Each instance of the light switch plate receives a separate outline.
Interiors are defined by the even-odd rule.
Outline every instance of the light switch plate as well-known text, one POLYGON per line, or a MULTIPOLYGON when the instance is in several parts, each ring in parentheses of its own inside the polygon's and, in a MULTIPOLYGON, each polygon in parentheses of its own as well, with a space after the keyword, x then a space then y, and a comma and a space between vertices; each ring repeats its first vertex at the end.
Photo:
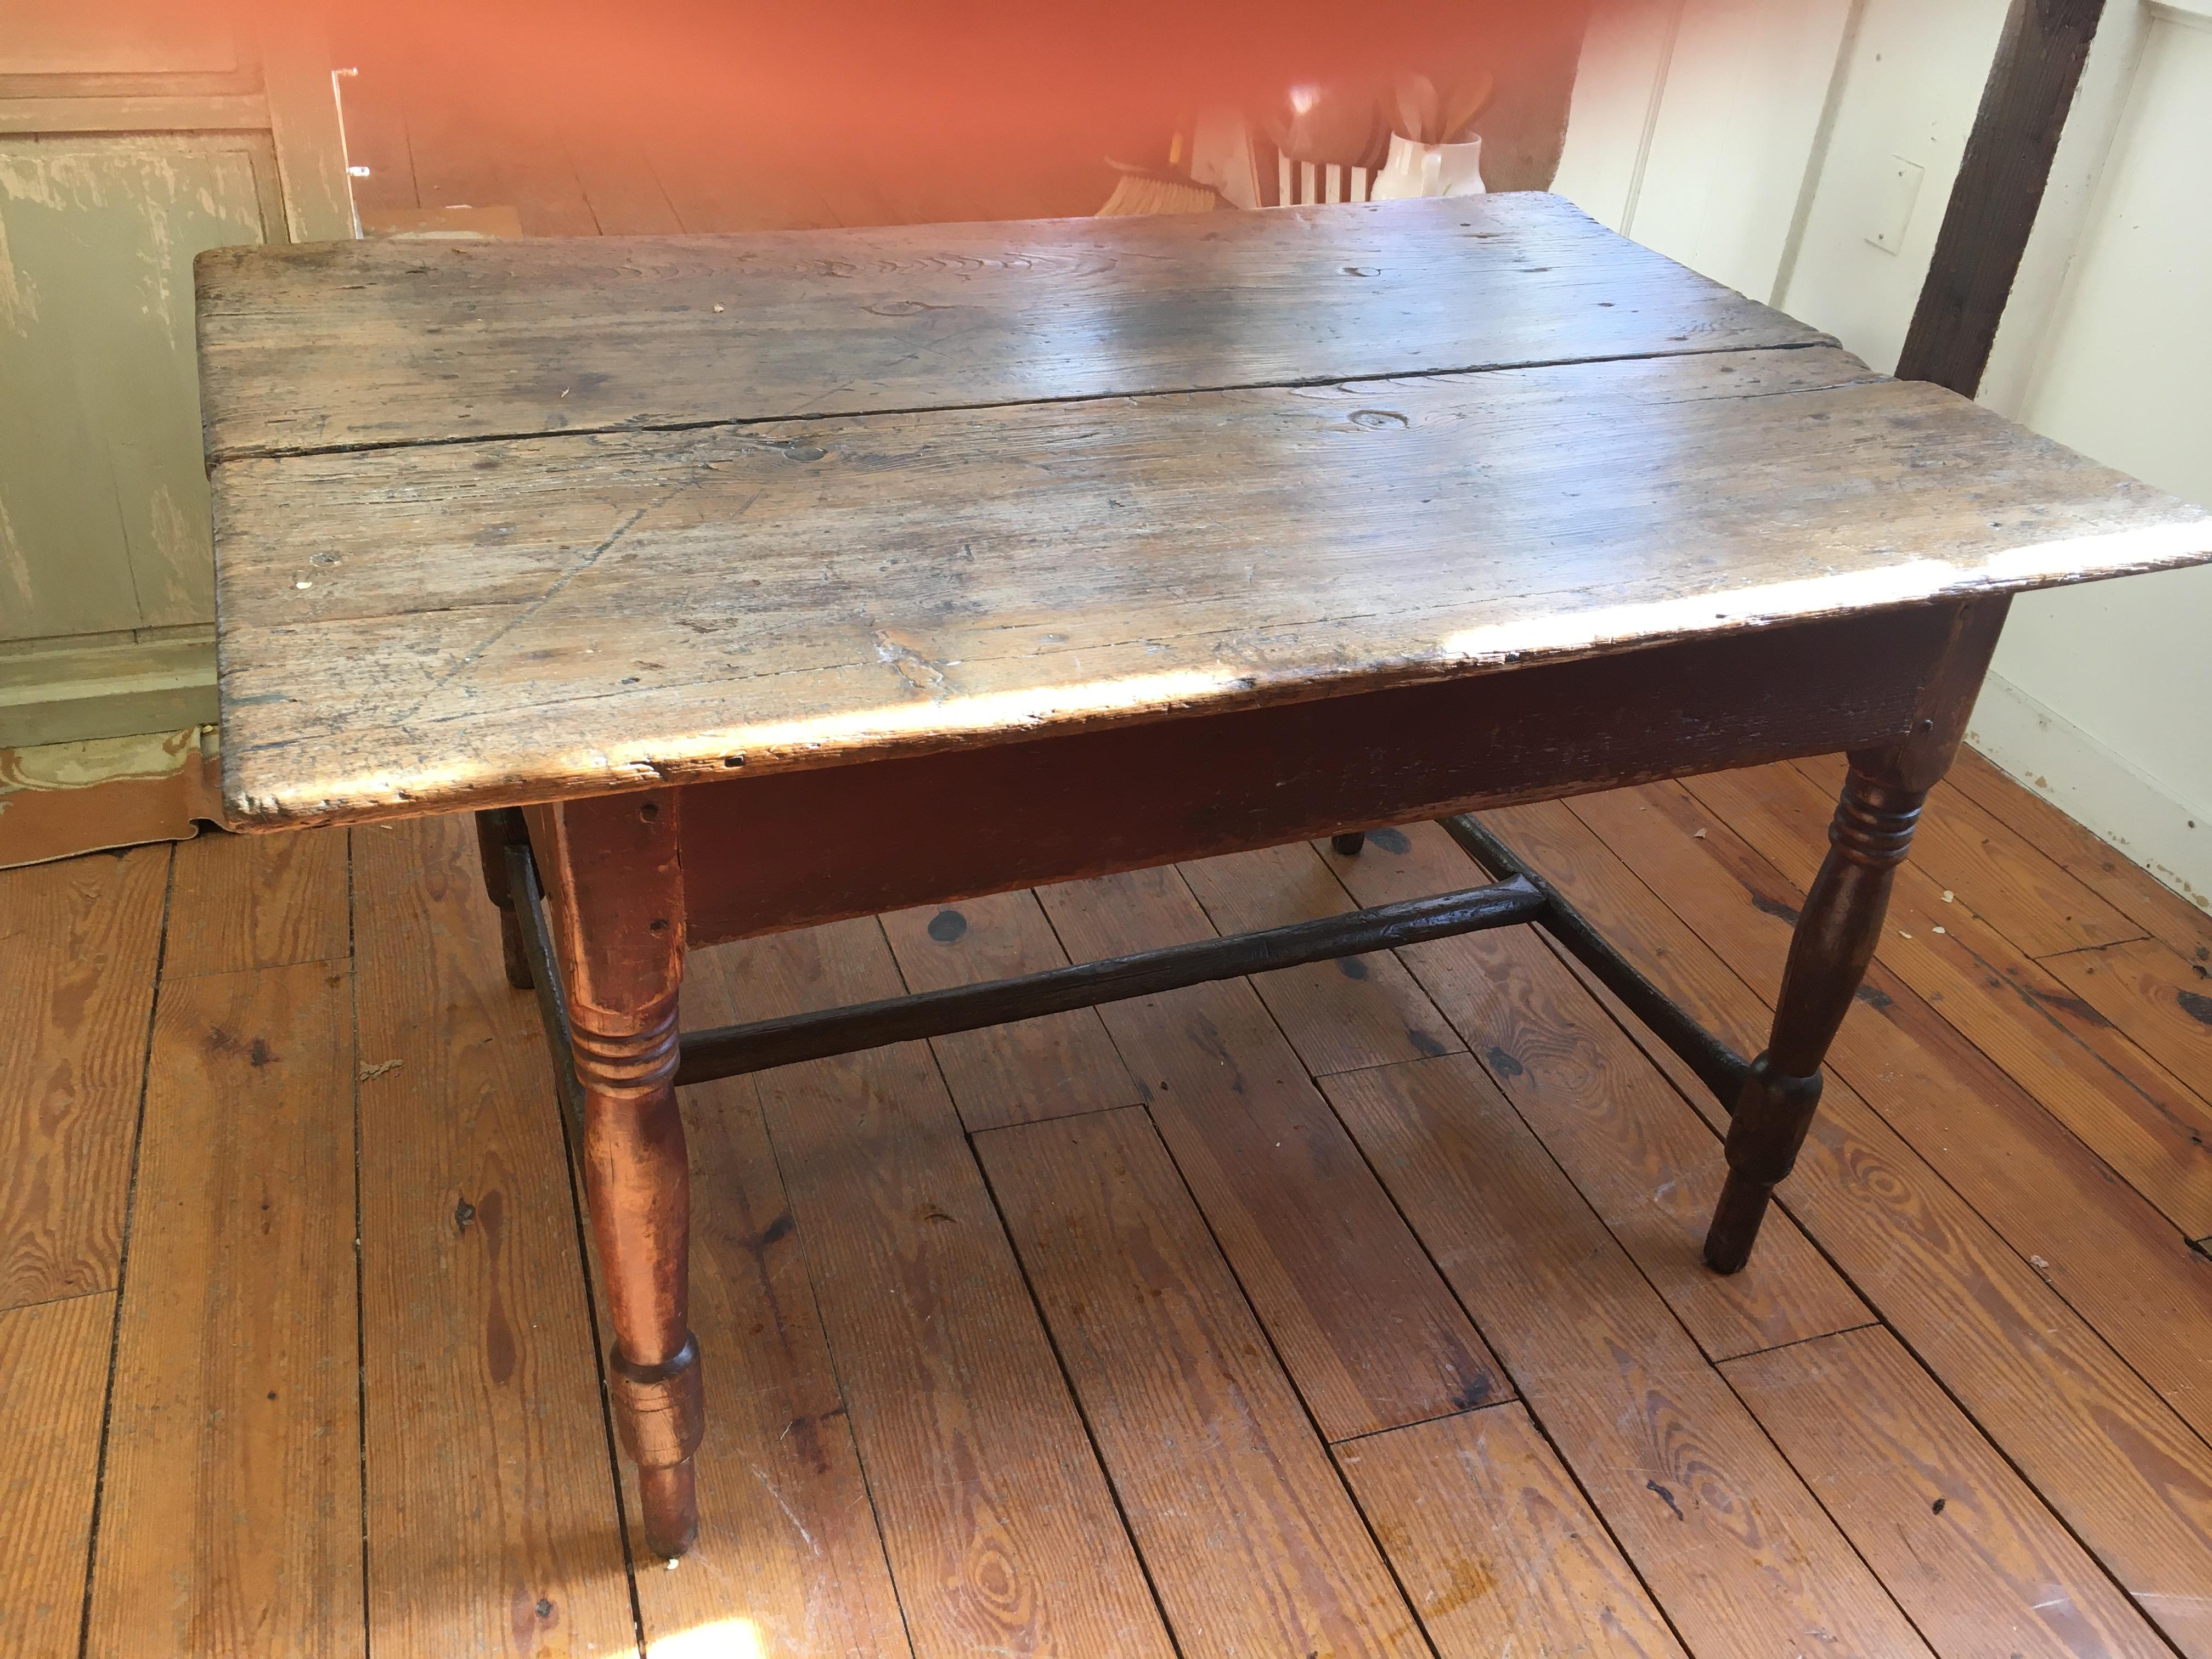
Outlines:
POLYGON ((1864 240, 1873 246, 1894 255, 1900 251, 1925 173, 1923 166, 1893 155, 1882 160, 1877 169, 1868 196, 1868 219, 1864 240))

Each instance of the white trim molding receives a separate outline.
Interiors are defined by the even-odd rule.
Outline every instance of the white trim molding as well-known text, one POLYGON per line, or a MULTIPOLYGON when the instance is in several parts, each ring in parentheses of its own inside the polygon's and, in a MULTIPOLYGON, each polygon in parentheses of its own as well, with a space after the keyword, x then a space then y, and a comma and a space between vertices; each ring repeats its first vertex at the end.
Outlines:
POLYGON ((2172 787, 2154 778, 2089 733, 1995 672, 1988 675, 1968 727, 1967 741, 2021 783, 2051 802, 2198 908, 2212 908, 2212 802, 2192 805, 2179 799, 2172 787))

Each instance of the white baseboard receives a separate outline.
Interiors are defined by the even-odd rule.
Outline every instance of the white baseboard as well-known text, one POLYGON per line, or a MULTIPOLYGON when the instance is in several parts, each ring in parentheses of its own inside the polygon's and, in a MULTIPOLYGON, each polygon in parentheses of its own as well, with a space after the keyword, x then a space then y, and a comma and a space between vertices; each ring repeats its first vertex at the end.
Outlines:
POLYGON ((2118 848, 2191 903, 2212 909, 2212 806, 2178 800, 2169 789, 2089 733, 1996 673, 1988 675, 1969 725, 1967 740, 2002 769, 2118 848))

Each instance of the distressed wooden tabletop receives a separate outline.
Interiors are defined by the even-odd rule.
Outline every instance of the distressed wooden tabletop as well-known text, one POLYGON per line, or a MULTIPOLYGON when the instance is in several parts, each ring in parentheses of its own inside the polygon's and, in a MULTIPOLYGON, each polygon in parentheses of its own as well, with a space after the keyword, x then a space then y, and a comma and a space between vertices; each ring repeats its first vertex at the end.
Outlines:
POLYGON ((2212 555, 2212 518, 1936 389, 1878 376, 1817 332, 1603 230, 1558 198, 1514 195, 1224 215, 682 238, 353 244, 222 251, 198 261, 203 398, 215 498, 225 805, 237 829, 368 819, 809 766, 1434 678, 1807 617, 2152 570, 2212 555))

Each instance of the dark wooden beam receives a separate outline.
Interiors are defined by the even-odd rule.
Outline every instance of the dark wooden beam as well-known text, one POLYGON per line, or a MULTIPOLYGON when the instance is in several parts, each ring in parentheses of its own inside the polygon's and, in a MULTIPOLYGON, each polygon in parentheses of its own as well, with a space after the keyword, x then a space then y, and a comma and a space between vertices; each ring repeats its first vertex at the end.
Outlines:
POLYGON ((1899 379, 1929 381, 1972 398, 1978 388, 2045 191, 2051 167, 2104 5, 2104 0, 2013 0, 1896 371, 1899 379))

